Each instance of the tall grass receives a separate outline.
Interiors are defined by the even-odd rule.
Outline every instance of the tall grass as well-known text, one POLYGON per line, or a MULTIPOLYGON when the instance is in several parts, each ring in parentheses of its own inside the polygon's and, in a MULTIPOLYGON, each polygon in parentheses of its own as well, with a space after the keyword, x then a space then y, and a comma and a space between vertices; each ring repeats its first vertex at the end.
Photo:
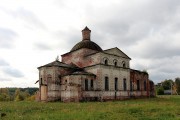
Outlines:
POLYGON ((5 120, 60 120, 180 120, 180 96, 161 96, 161 97, 146 99, 138 99, 122 101, 106 102, 94 102, 74 103, 70 103, 52 102, 48 103, 36 102, 25 101, 19 102, 0 102, 0 114, 5 113, 6 115, 0 118, 0 119, 5 120))

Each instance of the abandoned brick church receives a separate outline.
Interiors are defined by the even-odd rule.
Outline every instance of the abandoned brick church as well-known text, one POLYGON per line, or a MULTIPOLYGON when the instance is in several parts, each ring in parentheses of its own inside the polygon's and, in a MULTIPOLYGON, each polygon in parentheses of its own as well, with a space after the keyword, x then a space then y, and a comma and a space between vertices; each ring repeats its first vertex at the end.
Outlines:
POLYGON ((39 101, 57 101, 57 100, 65 102, 69 102, 74 101, 74 102, 83 101, 97 101, 118 100, 143 97, 148 97, 155 96, 154 85, 153 81, 149 80, 149 76, 147 72, 143 72, 138 70, 130 69, 130 62, 131 58, 129 57, 117 47, 105 50, 102 50, 102 48, 90 39, 91 30, 90 30, 86 26, 82 31, 82 40, 78 43, 68 52, 60 56, 63 58, 60 62, 58 59, 48 64, 38 67, 39 73, 39 90, 37 93, 36 99, 39 101))

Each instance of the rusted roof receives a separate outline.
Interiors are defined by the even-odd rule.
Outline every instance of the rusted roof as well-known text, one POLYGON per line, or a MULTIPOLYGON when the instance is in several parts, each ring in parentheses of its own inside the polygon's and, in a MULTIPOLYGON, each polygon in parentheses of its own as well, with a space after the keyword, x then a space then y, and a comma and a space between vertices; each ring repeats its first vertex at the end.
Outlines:
POLYGON ((145 71, 143 71, 133 69, 130 69, 130 72, 135 72, 147 74, 149 73, 145 71))
POLYGON ((38 69, 42 67, 50 67, 54 66, 61 67, 71 68, 75 68, 75 66, 73 65, 66 64, 61 62, 57 60, 56 60, 52 62, 42 66, 38 67, 38 69))
POLYGON ((71 50, 72 51, 70 52, 75 51, 82 48, 86 48, 98 51, 102 51, 101 47, 94 42, 89 40, 85 40, 81 41, 74 46, 71 50))
POLYGON ((70 74, 73 75, 88 75, 97 76, 94 74, 89 72, 83 71, 77 71, 70 74))
POLYGON ((81 31, 91 31, 87 26, 81 31))

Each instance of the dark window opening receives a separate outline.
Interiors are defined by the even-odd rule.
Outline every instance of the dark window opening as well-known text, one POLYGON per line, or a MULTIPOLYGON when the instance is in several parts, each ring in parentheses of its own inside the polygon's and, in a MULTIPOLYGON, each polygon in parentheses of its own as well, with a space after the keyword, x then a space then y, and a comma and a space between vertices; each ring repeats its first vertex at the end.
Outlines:
POLYGON ((93 85, 93 80, 91 80, 91 85, 90 83, 91 87, 91 90, 93 90, 94 84, 93 85))
POLYGON ((118 89, 118 78, 115 78, 115 91, 119 90, 118 89))
POLYGON ((109 89, 109 82, 108 77, 105 77, 105 91, 108 91, 109 89))
POLYGON ((108 65, 108 60, 106 58, 105 62, 105 65, 108 65))
POLYGON ((133 91, 133 84, 131 79, 130 84, 130 91, 133 91))
POLYGON ((117 66, 117 62, 115 60, 114 65, 115 66, 117 66))
POLYGON ((144 82, 144 89, 146 92, 146 79, 144 82))
POLYGON ((140 82, 141 81, 137 80, 137 90, 140 90, 140 82))
POLYGON ((42 78, 40 78, 40 82, 41 86, 43 83, 42 82, 42 78))
POLYGON ((124 77, 123 81, 124 91, 128 90, 127 89, 126 83, 126 79, 124 77))
POLYGON ((88 91, 88 79, 85 79, 85 90, 88 91))
POLYGON ((123 64, 122 62, 123 66, 124 69, 126 66, 125 62, 123 60, 123 64))

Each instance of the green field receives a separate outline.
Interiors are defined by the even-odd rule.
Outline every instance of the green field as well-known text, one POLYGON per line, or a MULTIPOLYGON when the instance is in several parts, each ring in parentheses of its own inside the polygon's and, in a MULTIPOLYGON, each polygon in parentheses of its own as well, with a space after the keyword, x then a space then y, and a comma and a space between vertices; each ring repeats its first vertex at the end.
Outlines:
POLYGON ((0 119, 5 120, 20 120, 18 119, 27 120, 62 120, 180 120, 180 96, 158 96, 157 98, 143 99, 138 99, 122 101, 102 102, 95 102, 73 103, 68 103, 52 102, 50 103, 32 102, 25 101, 21 102, 0 102, 0 114, 5 114, 5 116, 1 117, 0 118, 0 119))

